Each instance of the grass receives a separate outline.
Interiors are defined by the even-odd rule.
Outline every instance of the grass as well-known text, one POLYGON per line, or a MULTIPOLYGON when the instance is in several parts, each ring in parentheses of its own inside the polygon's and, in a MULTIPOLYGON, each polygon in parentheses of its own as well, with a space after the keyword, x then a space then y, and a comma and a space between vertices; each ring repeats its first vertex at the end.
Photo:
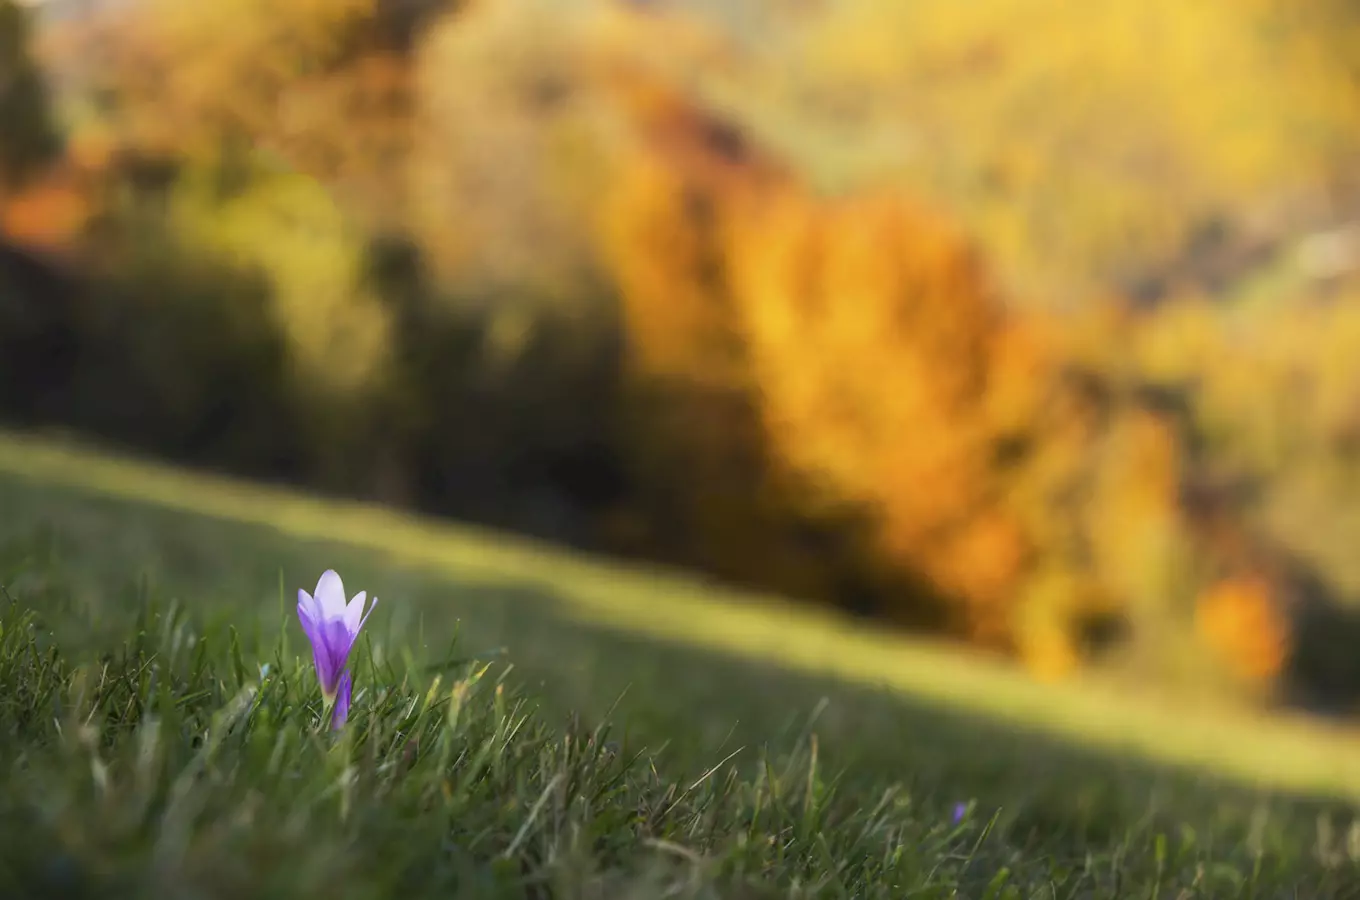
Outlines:
POLYGON ((15 437, 0 439, 0 896, 936 897, 1360 897, 1356 737, 1307 722, 1186 709, 1089 685, 1050 689, 952 651, 872 634, 826 617, 655 572, 607 567, 506 539, 15 437), (320 728, 321 702, 290 598, 328 566, 381 599, 354 663, 359 692, 348 728, 336 736, 320 728))

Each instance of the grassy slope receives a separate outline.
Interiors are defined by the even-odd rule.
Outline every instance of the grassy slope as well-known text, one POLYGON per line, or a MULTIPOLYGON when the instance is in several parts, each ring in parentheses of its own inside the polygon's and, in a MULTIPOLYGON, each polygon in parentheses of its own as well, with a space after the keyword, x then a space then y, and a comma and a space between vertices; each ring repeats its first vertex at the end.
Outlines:
MULTIPOLYGON (((44 675, 45 691, 67 678, 98 678, 86 663, 131 631, 141 594, 182 600, 208 649, 194 662, 164 618, 143 630, 165 666, 184 670, 164 709, 201 724, 168 739, 154 778, 138 771, 136 737, 106 751, 113 795, 155 814, 157 840, 102 807, 89 785, 41 793, 53 834, 79 868, 146 879, 172 871, 212 890, 225 854, 294 847, 308 866, 273 867, 266 854, 240 885, 265 893, 298 889, 301 871, 345 897, 497 884, 522 897, 524 878, 550 878, 559 896, 626 896, 624 887, 601 888, 599 869, 627 869, 638 897, 659 891, 646 877, 671 879, 699 896, 710 881, 821 884, 819 895, 898 895, 909 885, 976 896, 1003 866, 1024 897, 1052 883, 1057 896, 1149 895, 1193 884, 1202 895, 1239 896, 1253 882, 1265 897, 1296 883, 1329 897, 1360 874, 1344 854, 1325 864, 1317 859, 1320 814, 1345 832, 1360 788, 1360 740, 1301 721, 1249 719, 1116 697, 1098 686, 1043 689, 1010 671, 942 649, 879 636, 827 618, 653 572, 605 567, 515 542, 350 504, 329 503, 7 436, 0 440, 0 571, 20 605, 33 604, 53 625, 69 664, 85 675, 44 675), (356 784, 344 789, 346 751, 307 736, 314 700, 288 598, 329 566, 384 600, 373 620, 371 650, 383 696, 362 696, 353 731, 356 784), (442 659, 456 626, 463 654, 505 649, 539 713, 513 738, 491 690, 476 694, 456 728, 443 727, 438 704, 419 714, 398 711, 405 696, 420 710, 431 674, 415 665, 442 659), (201 817, 218 808, 222 822, 264 804, 251 840, 189 817, 177 855, 161 846, 175 804, 143 784, 169 784, 194 765, 229 773, 191 796, 201 817), (665 747, 621 775, 593 756, 571 756, 561 724, 571 712, 593 728, 623 694, 612 717, 628 758, 636 747, 665 747), (218 768, 188 741, 270 659, 274 667, 246 733, 235 743, 208 729, 218 768), (342 849, 392 863, 365 882, 310 869, 342 849), (601 786, 597 807, 533 806, 565 781, 601 786), (493 742, 504 767, 478 780, 465 777, 477 741, 493 742), (409 782, 391 782, 407 736, 426 730, 409 782), (976 800, 973 823, 956 834, 945 822, 947 808, 976 800), (732 761, 690 794, 665 794, 672 782, 686 785, 738 749, 732 761), (230 626, 241 635, 241 672, 223 645, 230 626), (303 770, 281 781, 280 752, 303 770), (57 613, 67 593, 87 612, 57 613), (456 852, 439 839, 453 815, 456 852), (342 796, 351 818, 337 821, 330 811, 342 796), (893 785, 908 802, 877 803, 893 785), (295 799, 282 811, 269 805, 280 791, 295 799)), ((62 784, 79 728, 54 735, 30 654, 3 649, 6 728, 22 718, 26 740, 62 747, 48 777, 62 784)), ((148 700, 142 707, 105 690, 94 706, 142 734, 157 691, 134 658, 127 693, 148 700)), ((69 777, 88 783, 92 769, 83 759, 69 777)))

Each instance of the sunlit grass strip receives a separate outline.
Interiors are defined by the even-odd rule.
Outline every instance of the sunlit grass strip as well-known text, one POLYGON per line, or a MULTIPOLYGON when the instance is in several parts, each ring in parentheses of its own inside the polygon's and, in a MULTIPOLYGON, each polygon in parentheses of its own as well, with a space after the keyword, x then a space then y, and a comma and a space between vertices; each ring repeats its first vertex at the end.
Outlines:
POLYGON ((581 619, 869 685, 879 685, 958 710, 1017 723, 1089 746, 1119 750, 1164 763, 1200 768, 1262 786, 1360 798, 1360 735, 1295 716, 1252 716, 1197 709, 1192 712, 1094 685, 1053 687, 1037 684, 1012 667, 949 648, 878 633, 836 617, 760 595, 732 591, 639 566, 606 564, 564 554, 527 540, 435 522, 372 505, 323 500, 290 491, 156 465, 34 437, 0 434, 0 471, 38 481, 230 521, 264 526, 299 539, 329 541, 382 552, 396 560, 466 579, 529 583, 544 587, 581 619))

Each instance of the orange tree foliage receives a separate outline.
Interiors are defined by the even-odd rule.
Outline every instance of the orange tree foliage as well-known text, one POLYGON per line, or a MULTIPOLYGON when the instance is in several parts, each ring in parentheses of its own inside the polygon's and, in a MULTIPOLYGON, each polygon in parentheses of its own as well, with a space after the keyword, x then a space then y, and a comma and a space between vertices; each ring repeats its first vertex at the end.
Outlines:
POLYGON ((1001 310, 967 246, 939 225, 894 198, 865 197, 820 204, 788 191, 746 218, 734 218, 728 240, 732 284, 746 332, 769 437, 788 466, 825 477, 841 493, 870 502, 881 516, 884 550, 926 574, 943 593, 963 599, 967 629, 977 640, 1005 643, 1006 616, 996 608, 1013 595, 1029 548, 1017 522, 998 503, 989 450, 995 435, 983 413, 994 343, 1002 330, 1001 310))
POLYGON ((654 535, 636 549, 735 579, 806 596, 830 598, 838 561, 808 553, 785 533, 799 512, 782 501, 783 491, 765 448, 760 395, 749 378, 746 341, 733 320, 723 272, 723 250, 710 217, 717 212, 702 194, 678 189, 672 169, 640 159, 620 172, 620 188, 610 195, 603 220, 606 263, 619 286, 633 388, 621 440, 640 495, 635 500, 651 520, 666 523, 666 533, 654 535))
POLYGON ((998 432, 987 419, 985 400, 995 361, 1020 357, 998 352, 1008 334, 1001 306, 965 242, 897 198, 865 197, 825 203, 803 193, 780 169, 723 124, 633 73, 622 85, 621 101, 650 141, 632 165, 625 165, 605 220, 605 244, 621 289, 637 365, 641 370, 747 388, 756 399, 764 434, 779 467, 803 476, 831 500, 846 498, 874 507, 882 549, 925 575, 934 590, 965 601, 964 625, 973 636, 1001 645, 1008 641, 1005 600, 1013 595, 1030 551, 1022 527, 1000 501, 991 450, 998 432))
POLYGON ((1275 598, 1276 588, 1268 580, 1259 576, 1245 575, 1222 580, 1208 587, 1198 598, 1196 608, 1196 625, 1206 643, 1233 676, 1255 688, 1270 685, 1283 669, 1290 650, 1288 624, 1283 619, 1275 598))
POLYGON ((79 173, 60 168, 27 184, 0 203, 0 236, 20 246, 56 253, 69 248, 88 223, 92 213, 87 187, 79 173))
MULTIPOLYGON (((1185 424, 1172 409, 1133 390, 1138 380, 1084 351, 1125 337, 1133 322, 1117 314, 1073 322, 1015 317, 967 240, 946 222, 896 194, 867 192, 837 197, 817 197, 719 117, 633 68, 616 86, 616 99, 641 139, 622 164, 603 219, 603 246, 622 294, 635 367, 642 372, 745 390, 753 397, 762 428, 758 436, 728 432, 726 441, 763 440, 774 468, 799 478, 804 510, 850 501, 871 513, 876 552, 924 580, 928 596, 948 598, 954 626, 980 644, 1019 651, 1038 671, 1059 676, 1082 662, 1092 622, 1121 618, 1149 641, 1193 641, 1194 602, 1204 575, 1227 550, 1214 545, 1181 504, 1181 490, 1194 469, 1185 424)), ((1255 636, 1223 626, 1221 611, 1200 632, 1211 650, 1245 672, 1280 674, 1287 643, 1275 593, 1258 594, 1245 621, 1255 636)), ((888 594, 879 603, 899 616, 922 597, 888 594)), ((734 534, 727 546, 731 554, 749 553, 750 535, 734 534)), ((703 454, 692 435, 677 433, 677 446, 703 454)), ((728 507, 740 498, 720 491, 728 507)))

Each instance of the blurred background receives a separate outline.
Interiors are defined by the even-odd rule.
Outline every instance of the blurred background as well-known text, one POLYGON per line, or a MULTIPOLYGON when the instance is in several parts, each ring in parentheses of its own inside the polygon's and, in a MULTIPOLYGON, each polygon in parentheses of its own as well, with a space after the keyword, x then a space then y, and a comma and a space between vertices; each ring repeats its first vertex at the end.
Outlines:
POLYGON ((1360 4, 1345 0, 977 0, 231 0, 0 0, 0 417, 9 429, 57 430, 170 460, 511 530, 584 551, 676 566, 1004 655, 1042 678, 1105 677, 1238 703, 1360 714, 1360 4))

